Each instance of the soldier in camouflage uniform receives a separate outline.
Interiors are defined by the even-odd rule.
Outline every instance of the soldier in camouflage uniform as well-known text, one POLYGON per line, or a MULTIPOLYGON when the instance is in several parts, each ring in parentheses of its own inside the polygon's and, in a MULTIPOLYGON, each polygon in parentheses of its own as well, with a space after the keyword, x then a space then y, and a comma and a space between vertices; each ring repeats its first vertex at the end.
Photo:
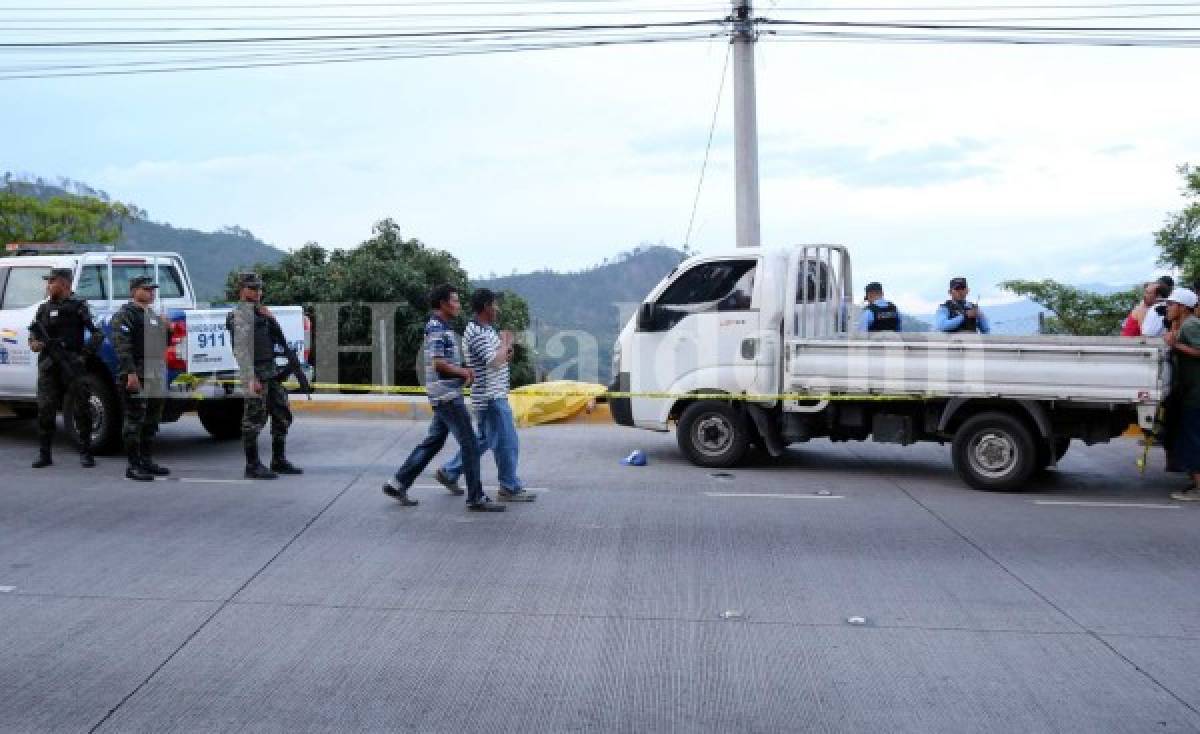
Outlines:
POLYGON ((227 328, 232 337, 234 353, 237 360, 245 397, 242 431, 246 462, 244 477, 251 479, 275 479, 280 474, 294 475, 304 473, 285 458, 286 436, 293 419, 286 390, 282 384, 275 358, 277 345, 271 334, 274 318, 266 307, 261 305, 262 281, 256 273, 242 273, 238 275, 239 303, 227 318, 227 328), (269 469, 260 462, 258 447, 258 437, 270 417, 273 457, 269 469))
POLYGON ((85 467, 95 467, 91 444, 92 422, 89 399, 85 386, 81 384, 86 377, 86 360, 97 352, 103 341, 103 334, 95 325, 86 301, 76 298, 71 290, 74 272, 70 268, 52 269, 45 277, 48 300, 39 305, 34 320, 44 329, 48 337, 62 347, 61 353, 72 364, 64 365, 56 363, 47 345, 32 336, 33 323, 29 343, 31 351, 39 353, 37 382, 39 457, 32 465, 35 469, 52 465, 52 449, 57 412, 67 394, 74 393, 70 404, 80 440, 80 462, 85 467), (89 334, 88 340, 83 337, 85 329, 89 334), (69 376, 73 371, 75 378, 69 376))
POLYGON ((169 470, 155 463, 152 457, 152 443, 162 416, 166 381, 164 357, 168 333, 167 322, 152 309, 158 286, 150 276, 139 276, 130 281, 131 300, 123 305, 111 321, 111 335, 119 364, 119 387, 124 413, 123 438, 128 460, 126 478, 138 481, 152 481, 155 476, 169 476, 169 470))

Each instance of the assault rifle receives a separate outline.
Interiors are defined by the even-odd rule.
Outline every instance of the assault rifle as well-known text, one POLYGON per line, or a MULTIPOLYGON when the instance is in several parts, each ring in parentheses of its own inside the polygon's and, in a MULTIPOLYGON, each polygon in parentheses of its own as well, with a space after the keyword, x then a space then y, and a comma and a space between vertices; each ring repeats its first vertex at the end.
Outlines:
POLYGON ((80 372, 76 363, 67 352, 61 339, 50 337, 43 323, 35 320, 30 328, 30 333, 34 340, 41 342, 44 350, 48 353, 51 359, 58 367, 67 381, 73 386, 80 376, 80 372))
POLYGON ((295 351, 288 343, 280 325, 276 319, 270 317, 269 322, 270 335, 275 346, 281 349, 287 360, 287 366, 276 374, 276 379, 283 381, 290 375, 295 377, 300 386, 301 391, 305 393, 310 401, 314 389, 303 369, 299 359, 295 351))

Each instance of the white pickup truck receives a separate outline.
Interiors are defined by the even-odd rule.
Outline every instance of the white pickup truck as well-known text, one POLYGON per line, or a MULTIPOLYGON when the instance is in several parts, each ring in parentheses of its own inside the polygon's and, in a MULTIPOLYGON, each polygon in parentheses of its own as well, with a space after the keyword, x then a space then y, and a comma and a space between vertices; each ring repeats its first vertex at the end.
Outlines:
POLYGON ((612 412, 616 423, 664 432, 676 421, 679 447, 697 465, 725 468, 741 460, 751 443, 779 456, 787 445, 820 437, 908 444, 920 441, 952 442, 954 468, 967 483, 979 489, 1022 490, 1033 473, 1056 464, 1074 439, 1090 444, 1120 436, 1132 423, 1150 429, 1166 389, 1166 353, 1161 341, 1140 338, 1026 337, 968 334, 858 332, 848 250, 835 245, 809 245, 784 250, 744 249, 722 255, 693 257, 678 266, 654 288, 620 334, 614 350, 612 412))
MULTIPOLYGON (((189 410, 196 410, 204 427, 217 439, 239 436, 242 403, 230 381, 237 378, 237 369, 225 320, 228 308, 198 308, 184 260, 179 254, 164 252, 110 252, 107 248, 25 244, 8 246, 11 257, 0 257, 0 404, 27 418, 36 414, 36 357, 27 346, 28 328, 40 303, 45 299, 45 276, 53 267, 73 270, 75 295, 88 301, 98 326, 107 336, 99 354, 87 364, 94 425, 93 445, 104 452, 119 449, 122 413, 115 385, 117 359, 108 334, 111 318, 128 298, 130 279, 139 276, 152 276, 159 286, 155 307, 171 325, 169 343, 165 356, 169 389, 163 420, 173 421, 189 410)), ((285 338, 308 365, 309 324, 300 306, 271 308, 283 329, 285 338)), ((76 441, 74 421, 64 421, 70 438, 76 441)))

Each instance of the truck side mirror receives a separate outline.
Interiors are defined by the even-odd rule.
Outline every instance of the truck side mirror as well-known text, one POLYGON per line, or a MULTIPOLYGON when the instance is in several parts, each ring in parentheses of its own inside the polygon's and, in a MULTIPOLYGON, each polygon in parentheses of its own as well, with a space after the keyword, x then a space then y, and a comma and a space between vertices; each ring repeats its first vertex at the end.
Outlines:
POLYGON ((642 304, 639 310, 637 324, 637 330, 642 331, 652 331, 656 330, 657 312, 658 314, 657 304, 650 302, 642 304))

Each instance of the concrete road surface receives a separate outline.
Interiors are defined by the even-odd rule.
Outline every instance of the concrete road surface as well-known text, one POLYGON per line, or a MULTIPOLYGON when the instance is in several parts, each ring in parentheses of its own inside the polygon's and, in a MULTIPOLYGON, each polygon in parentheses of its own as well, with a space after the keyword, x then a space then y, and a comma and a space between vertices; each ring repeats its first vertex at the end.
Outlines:
MULTIPOLYGON (((947 447, 815 443, 723 473, 692 467, 676 453, 674 436, 592 424, 522 430, 522 476, 541 498, 498 515, 471 514, 427 476, 414 492, 421 506, 406 510, 381 494, 380 484, 424 433, 423 422, 307 418, 295 426, 291 457, 308 471, 298 480, 243 482, 239 445, 212 441, 192 418, 165 428, 157 458, 175 471, 169 482, 125 482, 119 458, 84 471, 64 447, 51 470, 29 469, 35 450, 31 422, 0 420, 0 732, 659 732, 1200 732, 1200 509, 1165 499, 1182 480, 1161 471, 1161 458, 1140 478, 1133 442, 1073 448, 1059 469, 1018 495, 968 490, 950 470, 947 447), (635 447, 648 452, 648 467, 624 467, 617 461, 635 447)), ((494 467, 487 457, 484 476, 494 488, 494 467)))

